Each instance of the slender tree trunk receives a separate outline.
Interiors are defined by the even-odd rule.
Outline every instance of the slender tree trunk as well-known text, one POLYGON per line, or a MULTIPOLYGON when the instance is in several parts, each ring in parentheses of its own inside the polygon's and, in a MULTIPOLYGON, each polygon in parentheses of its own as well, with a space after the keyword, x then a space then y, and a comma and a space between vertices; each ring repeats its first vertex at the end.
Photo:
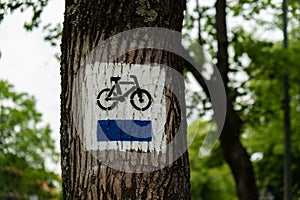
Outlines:
MULTIPOLYGON (((72 117, 72 113, 77 111, 72 105, 75 99, 82 98, 82 93, 74 94, 75 76, 84 65, 86 57, 99 43, 114 35, 126 30, 141 27, 163 27, 181 32, 185 1, 129 0, 114 1, 108 0, 66 0, 66 6, 61 49, 62 50, 61 73, 61 153, 63 192, 64 199, 163 199, 190 199, 189 166, 187 152, 173 163, 160 170, 144 173, 130 173, 116 170, 105 165, 92 156, 83 146, 79 136, 83 134, 75 125, 82 123, 72 117)), ((147 49, 139 49, 120 57, 113 62, 118 63, 132 63, 136 64, 157 63, 164 64, 181 72, 183 66, 179 58, 172 54, 161 50, 147 49)), ((166 137, 171 140, 177 132, 181 116, 185 117, 185 113, 180 113, 171 94, 171 98, 166 98, 166 113, 167 119, 165 127, 166 137)), ((169 81, 177 82, 171 77, 166 77, 169 81)), ((185 145, 185 138, 181 143, 176 145, 185 145)))
MULTIPOLYGON (((284 200, 291 200, 293 199, 293 195, 292 191, 293 189, 292 164, 291 141, 291 129, 290 108, 290 104, 289 83, 289 74, 288 70, 287 70, 284 75, 283 79, 284 89, 284 104, 283 108, 284 116, 284 149, 285 147, 284 154, 284 200)), ((287 50, 289 45, 288 40, 288 33, 287 29, 288 25, 288 2, 287 0, 283 0, 282 4, 283 16, 283 34, 284 38, 283 43, 283 48, 287 50)))
POLYGON ((253 200, 258 199, 258 195, 253 168, 248 154, 242 145, 239 138, 241 130, 242 122, 235 110, 234 111, 233 105, 234 101, 231 96, 229 89, 227 85, 229 81, 228 76, 229 69, 228 56, 228 43, 226 21, 226 0, 217 0, 215 7, 216 7, 216 27, 217 31, 218 51, 217 55, 218 61, 217 66, 221 73, 225 86, 227 93, 227 112, 226 119, 223 130, 221 136, 221 145, 224 156, 232 171, 234 176, 239 199, 244 200, 253 200))

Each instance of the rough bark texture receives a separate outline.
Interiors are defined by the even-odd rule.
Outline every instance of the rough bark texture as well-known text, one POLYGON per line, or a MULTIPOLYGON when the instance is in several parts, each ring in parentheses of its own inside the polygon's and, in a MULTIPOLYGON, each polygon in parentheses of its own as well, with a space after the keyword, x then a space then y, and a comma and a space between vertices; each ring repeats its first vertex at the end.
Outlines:
POLYGON ((224 156, 232 171, 235 179, 239 200, 253 200, 258 199, 258 194, 255 179, 253 168, 248 155, 246 151, 241 144, 239 136, 241 131, 242 121, 234 109, 233 106, 234 101, 230 94, 229 89, 227 85, 229 81, 228 76, 229 69, 228 56, 228 43, 226 21, 226 0, 217 0, 215 7, 216 7, 216 27, 217 31, 218 51, 217 55, 218 61, 217 66, 221 73, 225 86, 227 94, 227 110, 226 119, 223 130, 221 136, 221 145, 224 156))
MULTIPOLYGON (((63 194, 64 199, 190 199, 189 171, 188 156, 186 153, 171 165, 161 170, 149 173, 130 173, 120 172, 103 165, 87 152, 85 152, 75 127, 76 122, 72 118, 72 98, 80 98, 80 93, 76 97, 72 97, 72 88, 75 75, 84 62, 85 56, 102 41, 113 35, 129 29, 148 26, 162 27, 180 31, 182 27, 183 13, 185 6, 185 1, 151 0, 136 0, 138 1, 126 0, 115 1, 107 0, 66 0, 66 6, 63 35, 61 48, 62 52, 61 71, 61 151, 63 194)), ((164 64, 182 71, 180 59, 170 53, 158 50, 142 49, 130 53, 115 62, 146 63, 154 62, 164 64)), ((185 113, 179 113, 175 101, 167 100, 167 121, 166 128, 169 138, 173 137, 178 125, 178 118, 185 113)))

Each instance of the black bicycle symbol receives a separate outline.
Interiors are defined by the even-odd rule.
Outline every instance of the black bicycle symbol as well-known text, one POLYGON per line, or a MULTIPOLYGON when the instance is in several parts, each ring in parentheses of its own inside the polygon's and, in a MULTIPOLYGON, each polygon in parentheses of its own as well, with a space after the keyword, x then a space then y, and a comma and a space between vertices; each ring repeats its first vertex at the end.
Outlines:
POLYGON ((111 82, 115 82, 115 84, 110 88, 106 88, 100 91, 98 95, 97 96, 97 104, 101 109, 106 110, 110 110, 114 108, 117 104, 119 102, 124 102, 126 97, 130 94, 130 102, 131 104, 135 109, 143 111, 149 108, 152 102, 152 99, 150 93, 146 90, 140 88, 137 79, 135 75, 129 75, 131 76, 129 77, 133 79, 133 81, 120 81, 121 77, 112 77, 110 78, 111 82), (120 85, 133 85, 132 87, 128 89, 125 93, 122 93, 122 91, 120 85))

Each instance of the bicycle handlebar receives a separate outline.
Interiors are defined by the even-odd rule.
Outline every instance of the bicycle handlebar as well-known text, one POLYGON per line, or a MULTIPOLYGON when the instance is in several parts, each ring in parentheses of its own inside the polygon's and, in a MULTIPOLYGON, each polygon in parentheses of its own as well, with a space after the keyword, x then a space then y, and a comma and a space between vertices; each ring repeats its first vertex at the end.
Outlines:
POLYGON ((138 81, 136 76, 134 75, 130 75, 130 76, 134 81, 137 87, 139 87, 138 81))

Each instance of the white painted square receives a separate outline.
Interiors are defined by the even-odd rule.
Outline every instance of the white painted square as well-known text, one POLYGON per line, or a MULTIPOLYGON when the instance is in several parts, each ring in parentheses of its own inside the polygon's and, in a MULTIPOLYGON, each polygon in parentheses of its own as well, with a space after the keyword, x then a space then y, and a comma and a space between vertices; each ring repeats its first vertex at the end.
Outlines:
MULTIPOLYGON (((166 121, 166 101, 164 93, 165 79, 165 68, 157 64, 139 65, 141 64, 105 63, 95 63, 95 64, 86 65, 84 69, 80 71, 76 81, 80 81, 74 83, 76 86, 73 95, 82 94, 81 99, 72 104, 77 106, 78 113, 74 113, 75 118, 82 120, 82 127, 78 127, 79 131, 83 133, 82 138, 86 150, 119 150, 124 151, 134 149, 134 150, 151 151, 161 151, 165 149, 166 143, 166 137, 164 132, 164 128, 166 121), (152 142, 123 141, 125 142, 116 141, 102 142, 97 142, 97 120, 106 120, 107 119, 127 119, 148 120, 152 120, 152 142), (121 81, 132 81, 131 75, 136 75, 140 88, 148 91, 152 98, 152 103, 148 109, 144 111, 138 110, 133 107, 130 102, 130 94, 126 97, 124 102, 120 102, 111 110, 102 110, 97 104, 97 96, 99 92, 105 88, 111 88, 114 83, 109 82, 111 77, 121 77, 121 81)), ((132 86, 124 85, 121 87, 123 93, 132 86)))

